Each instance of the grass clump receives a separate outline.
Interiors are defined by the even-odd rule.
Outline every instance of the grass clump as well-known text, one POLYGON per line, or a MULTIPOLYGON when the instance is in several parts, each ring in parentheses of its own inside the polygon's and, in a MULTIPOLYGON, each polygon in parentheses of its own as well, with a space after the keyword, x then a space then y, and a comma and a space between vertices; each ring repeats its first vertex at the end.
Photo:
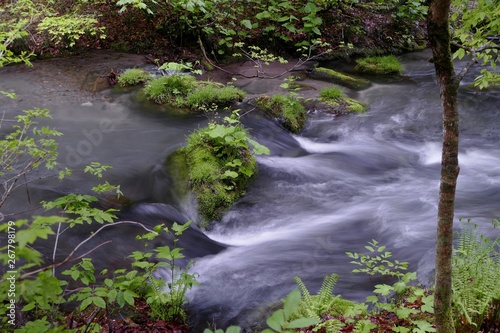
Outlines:
POLYGON ((208 84, 208 85, 198 88, 189 93, 186 98, 186 106, 191 109, 195 109, 204 110, 209 109, 212 105, 216 105, 218 107, 223 107, 231 105, 234 101, 241 101, 246 95, 246 93, 240 89, 233 86, 228 86, 220 87, 213 84, 208 84))
POLYGON ((369 57, 356 60, 357 65, 355 66, 355 70, 372 74, 393 74, 402 75, 402 66, 398 59, 393 55, 389 55, 387 56, 381 56, 369 57))
POLYGON ((192 75, 172 75, 168 76, 163 76, 150 81, 145 87, 144 92, 148 99, 158 104, 169 104, 176 107, 199 111, 209 111, 228 106, 236 101, 240 101, 246 96, 245 92, 238 88, 215 83, 198 81, 192 75))
POLYGON ((285 128, 294 133, 299 133, 305 124, 306 116, 306 110, 302 104, 293 96, 286 96, 277 94, 272 97, 267 96, 263 96, 256 99, 257 106, 266 113, 274 117, 277 117, 285 128))
POLYGON ((320 95, 321 98, 326 99, 335 99, 340 98, 344 96, 344 92, 339 87, 331 86, 330 87, 326 87, 321 90, 319 95, 320 95))
POLYGON ((162 76, 148 82, 148 83, 144 89, 144 93, 146 94, 147 98, 158 104, 162 104, 169 103, 175 106, 183 106, 183 98, 192 90, 196 87, 196 81, 194 77, 189 75, 172 75, 170 76, 162 76))
POLYGON ((134 68, 132 69, 128 69, 118 76, 118 84, 123 87, 127 86, 131 86, 145 83, 150 80, 152 79, 152 75, 148 72, 143 69, 138 68, 134 68))
POLYGON ((248 183, 257 170, 257 165, 254 154, 269 154, 269 150, 251 139, 235 114, 231 117, 226 117, 224 124, 211 123, 205 128, 196 131, 188 137, 187 146, 181 149, 180 153, 184 155, 187 163, 189 184, 198 201, 198 211, 202 218, 207 222, 220 219, 223 213, 239 198, 244 195, 248 183))

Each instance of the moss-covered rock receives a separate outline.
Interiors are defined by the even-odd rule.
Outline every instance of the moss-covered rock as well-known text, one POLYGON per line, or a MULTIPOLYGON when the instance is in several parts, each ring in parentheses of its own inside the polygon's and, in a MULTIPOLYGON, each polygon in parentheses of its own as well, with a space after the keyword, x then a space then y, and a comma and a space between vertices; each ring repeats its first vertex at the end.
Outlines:
POLYGON ((181 188, 188 188, 195 196, 197 200, 197 209, 202 221, 202 226, 211 221, 220 220, 224 212, 237 200, 244 195, 249 182, 257 171, 257 164, 253 153, 270 153, 267 148, 250 139, 246 131, 239 122, 233 118, 226 118, 227 124, 218 124, 212 123, 207 127, 194 132, 188 138, 187 146, 180 149, 169 157, 169 167, 182 170, 173 171, 174 189, 178 195, 184 195, 181 188))
POLYGON ((148 99, 158 104, 169 104, 174 107, 181 108, 191 111, 209 111, 228 106, 243 99, 247 95, 244 91, 238 88, 213 82, 197 81, 192 75, 173 75, 169 76, 164 76, 151 80, 143 90, 148 99))
POLYGON ((257 107, 270 116, 278 119, 284 127, 293 133, 299 133, 305 124, 307 111, 301 103, 295 98, 291 96, 278 95, 272 97, 264 96, 257 97, 255 100, 257 107))
POLYGON ((356 62, 355 70, 366 73, 373 74, 389 74, 402 75, 402 66, 398 59, 393 55, 389 55, 387 56, 379 56, 357 59, 356 62))
POLYGON ((185 105, 192 110, 208 110, 212 108, 219 108, 229 106, 237 101, 241 102, 247 94, 240 89, 233 86, 226 86, 220 87, 214 84, 209 84, 207 85, 198 87, 189 93, 186 97, 185 105))
POLYGON ((367 105, 356 100, 351 98, 346 97, 343 91, 339 87, 331 86, 332 87, 327 87, 321 90, 319 98, 316 101, 312 102, 314 104, 309 106, 313 108, 334 114, 359 113, 364 113, 367 109, 367 105))
POLYGON ((315 79, 325 80, 354 89, 362 89, 366 88, 371 84, 367 79, 359 78, 327 68, 323 67, 315 67, 310 74, 311 77, 315 79))

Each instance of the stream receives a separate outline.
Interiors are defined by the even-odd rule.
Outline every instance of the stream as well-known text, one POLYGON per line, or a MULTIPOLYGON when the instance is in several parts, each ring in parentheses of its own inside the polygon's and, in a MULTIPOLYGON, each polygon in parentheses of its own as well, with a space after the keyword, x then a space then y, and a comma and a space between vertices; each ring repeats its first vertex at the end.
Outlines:
MULTIPOLYGON (((368 112, 360 115, 336 116, 311 110, 305 129, 300 135, 292 135, 248 105, 241 105, 242 111, 250 111, 242 119, 254 138, 271 149, 271 156, 257 156, 259 173, 244 196, 208 232, 191 227, 180 244, 189 258, 196 258, 192 271, 198 273, 200 286, 188 291, 191 322, 197 332, 213 323, 222 328, 234 323, 248 328, 266 317, 265 308, 295 288, 294 276, 300 276, 313 294, 320 287, 324 276, 335 273, 340 276, 334 292, 354 301, 363 301, 378 281, 363 274, 350 273, 354 267, 344 252, 361 252, 368 241, 375 239, 392 251, 394 259, 408 261, 423 283, 432 282, 441 150, 441 107, 429 50, 400 56, 405 71, 402 79, 369 77, 373 85, 361 91, 345 90, 348 95, 370 105, 368 112)), ((197 220, 192 202, 180 202, 171 189, 171 175, 165 163, 167 156, 184 144, 187 134, 209 122, 206 115, 187 115, 138 102, 135 90, 108 89, 98 93, 91 93, 80 87, 87 77, 82 67, 103 71, 112 65, 130 68, 137 64, 139 57, 109 54, 102 61, 85 58, 42 61, 29 69, 17 66, 0 69, 0 90, 15 91, 19 99, 14 101, 2 100, 0 110, 8 119, 21 110, 35 106, 50 108, 53 120, 43 122, 64 133, 60 141, 60 162, 76 170, 93 161, 114 166, 104 177, 112 183, 120 184, 123 192, 135 204, 119 213, 121 219, 137 221, 149 226, 162 222, 197 220)), ((494 90, 479 92, 469 87, 478 68, 462 81, 459 96, 461 120, 460 171, 456 200, 456 218, 471 219, 488 236, 499 235, 491 226, 491 220, 500 216, 500 93, 494 90)), ((62 183, 49 177, 31 184, 29 190, 31 203, 70 193, 88 193, 96 181, 82 172, 76 172, 62 183)), ((106 255, 95 254, 93 260, 104 267, 118 265, 127 253, 139 247, 132 241, 139 230, 133 226, 106 231, 98 240, 113 239, 113 245, 105 249, 106 255)), ((29 209, 26 190, 15 192, 3 208, 6 213, 29 209)), ((64 238, 60 246, 61 252, 72 247, 79 236, 80 229, 64 238)), ((258 91, 275 91, 281 80, 258 81, 258 91)), ((235 82, 251 93, 252 84, 235 82)), ((4 136, 9 126, 2 126, 0 134, 4 136)))

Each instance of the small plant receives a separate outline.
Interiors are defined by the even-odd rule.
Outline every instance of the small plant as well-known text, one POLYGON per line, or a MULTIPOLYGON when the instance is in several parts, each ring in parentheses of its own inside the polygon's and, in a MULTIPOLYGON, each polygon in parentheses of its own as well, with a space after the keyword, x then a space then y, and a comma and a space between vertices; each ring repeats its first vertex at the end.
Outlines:
POLYGON ((318 323, 320 319, 303 317, 294 319, 294 314, 297 311, 301 301, 300 291, 296 289, 289 294, 288 294, 283 303, 283 309, 276 310, 266 321, 269 328, 265 329, 262 333, 288 332, 292 332, 297 329, 311 326, 318 323))
POLYGON ((498 249, 500 245, 500 237, 493 240, 478 234, 477 225, 467 221, 467 223, 462 222, 462 227, 457 237, 458 241, 454 252, 452 265, 453 269, 452 299, 454 324, 458 332, 477 332, 485 320, 493 323, 500 318, 500 285, 498 281, 500 274, 500 253, 498 249))
POLYGON ((344 96, 344 94, 343 90, 338 87, 332 86, 328 87, 326 87, 321 90, 319 95, 320 95, 321 98, 328 99, 336 99, 340 98, 344 96))
POLYGON ((401 262, 397 260, 393 261, 389 260, 392 256, 392 252, 386 251, 385 252, 386 246, 382 246, 375 240, 373 240, 365 247, 371 254, 365 254, 346 252, 348 257, 355 260, 349 262, 363 268, 358 269, 354 269, 353 272, 358 273, 365 273, 373 276, 374 275, 379 274, 383 276, 392 276, 400 279, 406 274, 401 272, 407 270, 408 266, 408 262, 401 262))
POLYGON ((433 310, 434 297, 429 291, 417 285, 411 285, 412 281, 416 280, 416 272, 403 273, 407 270, 408 264, 404 262, 395 261, 390 260, 392 253, 385 250, 386 246, 380 246, 377 241, 373 240, 365 247, 370 253, 369 255, 356 253, 345 252, 351 258, 356 260, 350 262, 363 268, 353 270, 353 272, 362 272, 371 275, 379 274, 383 276, 391 277, 395 277, 399 280, 392 285, 384 284, 378 284, 375 286, 374 295, 367 297, 366 302, 373 304, 373 309, 370 316, 383 316, 391 319, 379 324, 379 328, 388 328, 397 332, 436 332, 435 328, 432 326, 434 309, 433 310))
POLYGON ((353 302, 343 299, 339 296, 333 296, 333 290, 338 279, 338 274, 332 274, 325 277, 321 287, 316 295, 311 295, 304 283, 299 277, 295 277, 294 280, 298 285, 302 295, 301 302, 294 316, 300 317, 301 316, 309 318, 316 318, 320 319, 322 316, 327 314, 335 317, 340 316, 353 306, 353 302))
POLYGON ((142 69, 136 68, 132 68, 134 69, 128 69, 118 76, 118 84, 121 86, 131 86, 145 83, 151 79, 152 75, 148 72, 142 69))
POLYGON ((402 75, 402 65, 394 55, 388 55, 390 56, 373 57, 369 57, 356 60, 357 65, 355 66, 355 70, 372 74, 393 74, 402 75))

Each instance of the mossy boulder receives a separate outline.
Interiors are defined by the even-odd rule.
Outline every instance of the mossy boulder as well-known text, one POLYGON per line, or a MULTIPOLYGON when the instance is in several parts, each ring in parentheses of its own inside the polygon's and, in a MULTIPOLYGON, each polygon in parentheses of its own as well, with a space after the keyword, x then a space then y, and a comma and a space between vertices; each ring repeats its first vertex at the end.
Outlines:
POLYGON ((310 74, 311 78, 328 81, 354 89, 362 89, 366 88, 370 85, 370 81, 365 79, 356 77, 331 69, 323 67, 315 67, 310 74))
POLYGON ((266 114, 274 118, 277 118, 283 126, 292 133, 299 133, 305 125, 307 109, 295 98, 291 96, 278 95, 272 97, 266 96, 261 96, 256 98, 255 101, 256 106, 266 114))
POLYGON ((225 86, 219 83, 202 81, 197 81, 192 75, 171 75, 159 77, 148 82, 144 89, 144 92, 148 99, 158 104, 168 104, 174 107, 197 112, 210 111, 229 106, 236 102, 242 101, 246 94, 244 91, 233 86, 225 86))
POLYGON ((389 55, 387 56, 378 56, 362 58, 356 60, 355 70, 361 72, 372 74, 384 75, 385 74, 402 75, 402 66, 398 59, 393 55, 389 55))
POLYGON ((196 131, 189 136, 187 145, 174 153, 169 159, 169 167, 180 169, 172 173, 174 180, 174 191, 183 197, 186 193, 183 188, 191 191, 197 199, 197 209, 202 221, 201 226, 206 226, 209 222, 220 219, 223 213, 234 204, 236 200, 243 196, 251 179, 257 172, 257 164, 253 153, 260 153, 269 154, 269 150, 250 139, 247 132, 238 121, 233 118, 225 118, 230 122, 226 124, 219 124, 211 123, 205 128, 196 131))
POLYGON ((368 106, 365 104, 354 99, 345 96, 344 92, 338 87, 333 86, 324 88, 320 91, 320 95, 318 99, 314 101, 310 101, 307 107, 338 115, 340 114, 355 113, 363 113, 367 111, 368 106))

